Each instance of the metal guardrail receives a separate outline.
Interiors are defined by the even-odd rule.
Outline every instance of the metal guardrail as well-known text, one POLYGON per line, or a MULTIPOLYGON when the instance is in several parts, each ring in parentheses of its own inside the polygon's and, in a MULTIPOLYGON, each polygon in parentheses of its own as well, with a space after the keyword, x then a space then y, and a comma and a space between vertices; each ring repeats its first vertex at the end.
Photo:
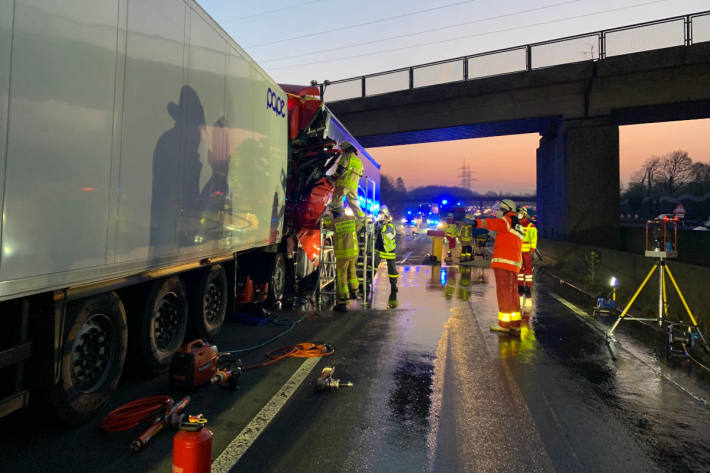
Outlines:
POLYGON ((701 12, 571 36, 433 62, 319 84, 323 96, 327 89, 329 102, 363 97, 433 85, 471 80, 590 60, 595 61, 608 57, 675 46, 688 46, 701 42, 710 41, 710 10, 701 12))

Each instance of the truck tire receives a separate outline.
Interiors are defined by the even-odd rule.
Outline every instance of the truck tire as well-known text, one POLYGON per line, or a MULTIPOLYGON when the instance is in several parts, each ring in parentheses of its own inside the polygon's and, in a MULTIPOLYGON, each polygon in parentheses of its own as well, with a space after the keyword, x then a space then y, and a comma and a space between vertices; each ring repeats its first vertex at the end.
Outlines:
POLYGON ((63 423, 69 425, 78 425, 88 420, 105 405, 120 379, 126 357, 128 333, 124 306, 116 293, 112 292, 99 295, 71 303, 68 307, 62 352, 61 372, 59 382, 49 391, 49 398, 58 419, 63 423))
POLYGON ((154 282, 146 298, 140 326, 139 343, 141 357, 140 362, 146 372, 150 375, 156 375, 166 372, 169 368, 173 354, 182 346, 185 337, 188 312, 188 304, 184 285, 178 275, 154 282))
POLYGON ((281 301, 283 298, 286 286, 287 279, 285 258, 282 252, 277 252, 275 255, 273 271, 272 271, 269 283, 267 304, 271 305, 281 301))
POLYGON ((221 330, 226 316, 228 304, 228 285, 226 273, 222 265, 216 264, 201 272, 196 281, 196 287, 190 293, 190 303, 189 332, 191 337, 204 339, 213 343, 221 330))

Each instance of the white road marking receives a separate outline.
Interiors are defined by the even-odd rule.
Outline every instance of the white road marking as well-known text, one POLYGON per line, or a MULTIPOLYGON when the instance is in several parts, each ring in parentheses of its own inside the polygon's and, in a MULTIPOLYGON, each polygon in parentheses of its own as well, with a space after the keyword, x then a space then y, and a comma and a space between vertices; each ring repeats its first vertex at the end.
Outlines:
POLYGON ((398 264, 402 264, 406 262, 409 257, 412 253, 411 251, 407 253, 402 260, 397 262, 398 264))
POLYGON ((313 357, 305 360, 302 364, 244 429, 230 443, 212 464, 211 473, 228 473, 236 464, 243 455, 265 429, 306 378, 319 361, 320 357, 313 357))
MULTIPOLYGON (((631 350, 623 346, 623 344, 618 344, 619 347, 644 365, 657 375, 661 376, 680 390, 691 397, 695 400, 706 405, 710 404, 706 399, 691 392, 657 367, 652 365, 641 358, 631 350)), ((548 292, 552 297, 569 309, 591 328, 599 332, 606 338, 606 332, 602 329, 593 323, 594 319, 582 309, 571 302, 552 292, 548 292)))
POLYGON ((431 384, 431 395, 430 393, 431 407, 429 413, 429 431, 427 437, 428 455, 427 455, 429 467, 427 471, 432 471, 435 457, 439 427, 439 422, 443 398, 444 380, 445 382, 447 356, 449 347, 449 333, 451 325, 456 322, 451 316, 445 323, 443 332, 438 342, 437 347, 431 384))

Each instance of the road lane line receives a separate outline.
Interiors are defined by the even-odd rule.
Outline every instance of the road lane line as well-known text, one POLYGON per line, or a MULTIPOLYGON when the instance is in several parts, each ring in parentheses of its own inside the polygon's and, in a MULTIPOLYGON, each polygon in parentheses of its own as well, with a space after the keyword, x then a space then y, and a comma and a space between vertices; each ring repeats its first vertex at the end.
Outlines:
MULTIPOLYGON (((693 393, 665 373, 661 369, 650 364, 622 344, 618 344, 620 348, 644 365, 657 375, 661 376, 680 390, 691 397, 695 400, 706 405, 710 404, 706 399, 693 393)), ((582 309, 575 305, 575 304, 552 292, 548 292, 548 294, 569 309, 591 328, 600 333, 606 338, 606 332, 601 328, 596 326, 592 321, 597 322, 582 309)))
POLYGON ((432 471, 434 464, 439 428, 439 423, 443 398, 444 384, 446 373, 446 366, 449 347, 449 332, 454 319, 450 317, 444 324, 444 330, 438 342, 435 356, 433 364, 434 366, 432 377, 430 399, 431 405, 428 418, 430 427, 427 436, 427 442, 428 452, 427 457, 428 463, 428 467, 427 471, 432 471))
POLYGON ((320 357, 307 358, 288 380, 274 395, 261 410, 241 432, 230 443, 213 463, 211 469, 211 473, 228 473, 236 464, 243 455, 265 429, 306 378, 320 360, 320 357))
POLYGON ((409 257, 412 253, 412 251, 411 251, 407 253, 402 260, 397 262, 398 264, 402 264, 406 262, 409 257))

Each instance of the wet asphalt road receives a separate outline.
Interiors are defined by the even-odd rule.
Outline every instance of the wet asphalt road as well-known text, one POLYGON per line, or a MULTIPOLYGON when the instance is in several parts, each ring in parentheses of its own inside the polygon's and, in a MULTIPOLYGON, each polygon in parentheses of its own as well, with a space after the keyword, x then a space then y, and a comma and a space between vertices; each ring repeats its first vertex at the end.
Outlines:
MULTIPOLYGON (((279 341, 244 357, 245 364, 262 361, 266 349, 303 341, 323 340, 337 347, 334 355, 319 361, 231 471, 304 472, 316 470, 350 472, 587 471, 591 472, 710 471, 710 378, 682 361, 665 362, 658 349, 664 341, 642 327, 622 324, 618 334, 621 358, 612 362, 602 338, 574 313, 574 296, 541 279, 524 303, 532 318, 519 335, 496 335, 487 328, 496 321, 495 285, 488 269, 419 265, 429 248, 428 240, 421 236, 400 241, 400 307, 386 310, 389 287, 385 272, 379 272, 373 310, 361 311, 355 301, 347 314, 313 313, 279 341), (323 366, 336 366, 335 378, 354 381, 354 387, 321 394, 313 388, 323 366)), ((47 426, 36 408, 0 420, 0 471, 170 472, 170 433, 164 432, 138 456, 125 451, 134 433, 97 434, 97 421, 70 431, 47 426), (18 432, 17 425, 34 427, 18 432)), ((236 394, 209 387, 193 394, 190 413, 204 412, 214 433, 214 459, 237 436, 292 375, 305 367, 303 359, 289 359, 270 367, 244 373, 236 394)), ((220 346, 245 346, 284 330, 279 326, 251 327, 229 323, 220 346)), ((137 397, 165 393, 165 378, 143 381, 128 374, 110 407, 137 397)), ((302 314, 284 314, 294 320, 302 314)))

